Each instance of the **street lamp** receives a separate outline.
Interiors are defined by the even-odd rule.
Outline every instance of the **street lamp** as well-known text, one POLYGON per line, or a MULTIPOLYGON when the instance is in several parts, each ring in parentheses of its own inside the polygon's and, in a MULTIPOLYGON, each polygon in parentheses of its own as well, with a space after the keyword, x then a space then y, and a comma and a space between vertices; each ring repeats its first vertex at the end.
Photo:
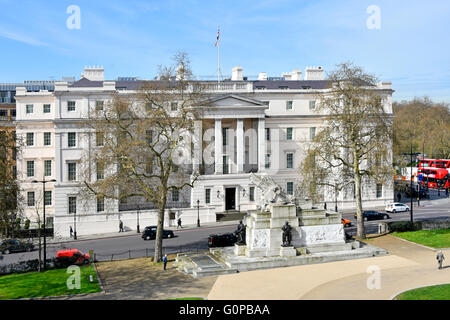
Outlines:
MULTIPOLYGON (((44 180, 32 180, 32 183, 42 183, 43 187, 43 211, 44 229, 44 263, 43 268, 45 271, 46 267, 46 225, 45 206, 45 184, 48 182, 56 182, 56 180, 55 179, 47 180, 47 182, 44 178, 44 180)), ((40 225, 39 228, 41 227, 40 225)))
POLYGON ((197 227, 200 227, 199 211, 199 207, 200 201, 198 198, 197 203, 197 208, 198 216, 197 223, 197 227))
POLYGON ((140 210, 140 206, 141 205, 137 204, 137 233, 140 233, 140 229, 139 218, 140 210))
POLYGON ((412 159, 413 155, 417 156, 419 154, 417 153, 413 153, 412 150, 412 144, 411 142, 410 153, 402 153, 402 155, 410 155, 410 200, 411 204, 410 213, 410 221, 413 222, 413 197, 412 192, 413 194, 413 188, 412 183, 413 185, 412 176, 413 176, 412 171, 412 159))

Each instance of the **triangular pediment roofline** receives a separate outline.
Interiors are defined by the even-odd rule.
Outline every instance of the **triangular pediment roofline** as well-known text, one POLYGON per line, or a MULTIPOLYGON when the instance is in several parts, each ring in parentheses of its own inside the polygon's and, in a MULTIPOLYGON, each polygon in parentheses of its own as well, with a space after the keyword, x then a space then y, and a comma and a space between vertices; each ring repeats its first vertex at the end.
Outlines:
POLYGON ((254 106, 264 107, 268 106, 264 102, 257 100, 241 96, 234 94, 227 94, 221 96, 215 97, 207 100, 202 103, 203 105, 210 106, 220 105, 222 103, 220 102, 236 100, 235 101, 235 102, 239 102, 242 104, 249 106, 253 105, 254 106))

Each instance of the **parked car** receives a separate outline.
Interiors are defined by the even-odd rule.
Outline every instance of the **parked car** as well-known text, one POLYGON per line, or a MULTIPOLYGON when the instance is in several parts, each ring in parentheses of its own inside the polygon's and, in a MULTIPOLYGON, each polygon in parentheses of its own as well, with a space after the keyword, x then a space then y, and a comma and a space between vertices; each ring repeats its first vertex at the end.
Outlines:
POLYGON ((90 257, 88 253, 84 253, 77 249, 65 249, 63 250, 58 250, 57 252, 56 261, 56 265, 59 267, 67 267, 71 265, 78 265, 89 264, 90 262, 90 257))
POLYGON ((351 227, 352 223, 351 225, 351 221, 343 218, 341 218, 341 221, 344 226, 344 228, 347 227, 351 227))
POLYGON ((19 240, 13 239, 8 239, 3 241, 0 244, 0 251, 4 254, 6 254, 18 252, 29 252, 33 250, 35 246, 31 243, 25 242, 19 240))
MULTIPOLYGON (((390 217, 388 214, 379 212, 377 211, 364 211, 363 214, 363 219, 364 221, 377 220, 386 219, 390 219, 390 217)), ((357 214, 355 214, 355 219, 357 218, 357 214)))
POLYGON ((388 212, 394 213, 399 212, 408 211, 410 210, 409 206, 406 205, 402 203, 390 203, 386 205, 385 211, 388 212))
POLYGON ((237 239, 236 235, 233 233, 226 233, 224 234, 213 234, 209 235, 208 240, 208 247, 223 247, 232 246, 236 243, 237 239))
MULTIPOLYGON (((148 240, 154 239, 156 238, 157 226, 146 226, 144 230, 141 237, 143 238, 141 239, 148 240)), ((174 236, 174 235, 173 231, 169 230, 163 230, 163 238, 173 238, 174 236)))

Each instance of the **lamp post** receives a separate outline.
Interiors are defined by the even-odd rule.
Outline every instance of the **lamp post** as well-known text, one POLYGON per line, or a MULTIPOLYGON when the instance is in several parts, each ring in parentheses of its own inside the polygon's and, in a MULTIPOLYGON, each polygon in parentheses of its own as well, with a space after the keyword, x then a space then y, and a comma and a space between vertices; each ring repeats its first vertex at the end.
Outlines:
POLYGON ((140 225, 139 220, 140 210, 140 206, 141 205, 137 204, 137 233, 140 233, 140 225))
POLYGON ((200 201, 198 198, 197 203, 197 208, 198 216, 197 223, 197 227, 200 227, 199 211, 199 207, 200 201))
MULTIPOLYGON (((44 260, 43 269, 46 270, 46 224, 45 205, 45 184, 48 182, 56 182, 56 180, 55 179, 49 180, 46 181, 45 179, 40 181, 38 180, 32 180, 32 183, 42 183, 43 187, 43 211, 44 229, 44 260)), ((39 228, 41 227, 40 225, 39 228)))
POLYGON ((412 150, 412 142, 410 148, 410 153, 402 153, 402 155, 410 155, 410 206, 411 204, 410 213, 410 221, 413 222, 413 183, 412 164, 413 158, 412 160, 413 155, 417 156, 419 154, 417 153, 413 153, 412 150))
POLYGON ((76 209, 74 212, 74 240, 77 240, 76 221, 76 209))

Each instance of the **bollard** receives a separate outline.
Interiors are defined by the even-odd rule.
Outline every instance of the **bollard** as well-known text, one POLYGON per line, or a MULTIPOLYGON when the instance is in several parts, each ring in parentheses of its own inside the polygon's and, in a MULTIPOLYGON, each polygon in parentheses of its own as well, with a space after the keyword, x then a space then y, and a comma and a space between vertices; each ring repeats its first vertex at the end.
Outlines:
POLYGON ((129 259, 131 259, 131 250, 129 250, 129 259))
POLYGON ((115 254, 112 254, 111 257, 111 261, 113 261, 113 255, 115 254))

